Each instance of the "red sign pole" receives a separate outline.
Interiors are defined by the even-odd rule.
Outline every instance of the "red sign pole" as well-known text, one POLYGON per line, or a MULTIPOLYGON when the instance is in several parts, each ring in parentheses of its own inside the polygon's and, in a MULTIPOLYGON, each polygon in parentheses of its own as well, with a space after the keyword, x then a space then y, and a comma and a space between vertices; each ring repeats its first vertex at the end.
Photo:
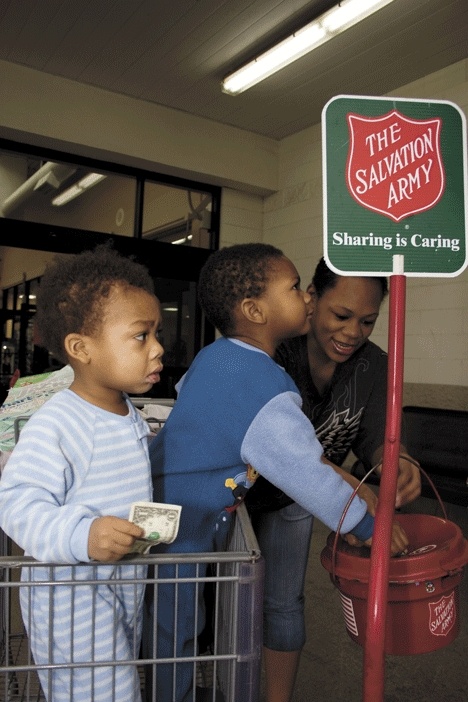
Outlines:
MULTIPOLYGON (((398 472, 401 423, 404 353, 406 277, 398 271, 390 277, 388 369, 387 388, 386 423, 382 471, 371 553, 367 614, 366 639, 364 657, 363 698, 364 702, 383 702, 385 655, 384 651, 391 536, 398 472)), ((398 264, 395 259, 403 259, 403 256, 394 256, 394 270, 398 264)))

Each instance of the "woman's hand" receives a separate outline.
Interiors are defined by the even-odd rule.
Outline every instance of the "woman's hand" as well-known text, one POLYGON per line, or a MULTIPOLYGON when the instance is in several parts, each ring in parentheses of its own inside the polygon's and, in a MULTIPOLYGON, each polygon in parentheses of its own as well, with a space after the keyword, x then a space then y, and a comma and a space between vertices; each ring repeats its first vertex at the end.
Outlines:
POLYGON ((413 459, 407 460, 411 457, 406 458, 402 453, 399 459, 399 473, 397 483, 397 492, 396 496, 395 507, 398 508, 415 500, 421 494, 421 480, 419 468, 419 463, 413 459))
MULTIPOLYGON (((397 481, 397 489, 395 503, 395 508, 399 508, 415 500, 421 494, 421 480, 419 467, 419 463, 408 454, 405 447, 400 445, 399 470, 397 481)), ((373 460, 373 465, 381 462, 375 472, 380 476, 382 469, 381 460, 382 462, 383 447, 381 447, 374 453, 373 460)))

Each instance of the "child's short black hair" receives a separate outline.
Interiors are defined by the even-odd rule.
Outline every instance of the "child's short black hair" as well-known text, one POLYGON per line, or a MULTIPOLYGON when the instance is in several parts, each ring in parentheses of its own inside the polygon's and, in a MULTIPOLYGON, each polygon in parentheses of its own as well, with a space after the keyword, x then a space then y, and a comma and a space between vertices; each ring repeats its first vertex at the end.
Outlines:
POLYGON ((108 245, 98 245, 94 250, 85 251, 79 254, 65 257, 56 256, 52 264, 48 265, 41 279, 37 299, 37 313, 35 319, 41 344, 46 348, 62 363, 68 363, 64 348, 64 340, 69 333, 79 333, 90 334, 99 329, 103 314, 102 299, 108 297, 115 283, 142 289, 154 295, 153 282, 146 268, 142 265, 119 254, 108 245))
POLYGON ((284 257, 283 252, 272 245, 259 243, 250 243, 231 246, 223 248, 211 255, 201 270, 198 291, 200 303, 209 321, 219 330, 222 335, 227 336, 235 332, 235 325, 233 312, 236 304, 245 298, 258 298, 262 296, 265 290, 272 261, 284 257))

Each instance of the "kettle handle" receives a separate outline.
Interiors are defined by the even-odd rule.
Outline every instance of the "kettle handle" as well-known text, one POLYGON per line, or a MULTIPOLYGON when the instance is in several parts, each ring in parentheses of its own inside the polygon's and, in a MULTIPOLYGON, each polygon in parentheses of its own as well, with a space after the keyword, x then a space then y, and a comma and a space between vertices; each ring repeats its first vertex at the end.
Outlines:
MULTIPOLYGON (((335 568, 336 562, 336 551, 341 528, 351 503, 361 486, 367 479, 378 467, 382 465, 382 461, 381 460, 368 471, 360 481, 358 486, 353 491, 343 511, 336 531, 333 543, 331 559, 331 574, 332 580, 335 584, 336 578, 335 568)), ((432 480, 420 465, 406 454, 400 454, 399 457, 407 460, 417 466, 420 471, 426 478, 435 494, 437 500, 442 511, 444 519, 447 520, 447 512, 444 504, 432 480)))

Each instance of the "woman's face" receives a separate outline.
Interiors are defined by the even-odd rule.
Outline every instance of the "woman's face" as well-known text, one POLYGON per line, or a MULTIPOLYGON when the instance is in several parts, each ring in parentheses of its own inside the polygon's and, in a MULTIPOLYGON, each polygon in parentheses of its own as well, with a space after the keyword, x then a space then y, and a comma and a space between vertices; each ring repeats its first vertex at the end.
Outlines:
MULTIPOLYGON (((382 298, 382 290, 379 282, 370 278, 339 276, 337 280, 335 286, 324 291, 320 298, 313 294, 312 299, 313 311, 310 334, 315 342, 317 350, 322 352, 328 359, 340 364, 349 359, 363 344, 371 334, 378 316, 382 298)), ((307 291, 312 293, 316 292, 312 284, 307 291)))

